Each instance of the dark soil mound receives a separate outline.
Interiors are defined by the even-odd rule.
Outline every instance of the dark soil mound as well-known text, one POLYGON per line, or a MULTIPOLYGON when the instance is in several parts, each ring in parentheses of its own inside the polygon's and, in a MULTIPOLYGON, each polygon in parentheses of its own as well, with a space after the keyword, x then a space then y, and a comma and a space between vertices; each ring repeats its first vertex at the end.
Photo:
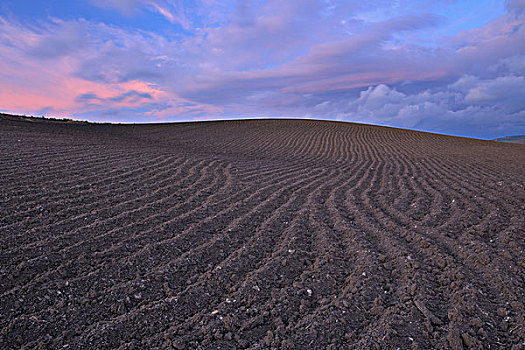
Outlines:
POLYGON ((270 348, 293 349, 460 349, 464 348, 521 349, 525 341, 525 146, 466 139, 395 129, 344 123, 292 120, 264 120, 145 125, 105 125, 52 122, 0 117, 0 348, 107 349, 189 348, 215 349, 270 348))

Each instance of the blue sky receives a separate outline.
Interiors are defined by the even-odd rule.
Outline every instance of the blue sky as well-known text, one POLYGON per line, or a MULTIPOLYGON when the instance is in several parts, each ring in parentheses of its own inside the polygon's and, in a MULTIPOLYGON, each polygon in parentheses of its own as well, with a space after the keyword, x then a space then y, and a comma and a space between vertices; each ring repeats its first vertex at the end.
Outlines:
POLYGON ((422 1, 274 0, 260 1, 176 0, 78 0, 20 1, 4 0, 0 5, 0 111, 112 122, 151 122, 243 118, 282 117, 328 119, 377 124, 482 138, 525 133, 525 0, 422 1))

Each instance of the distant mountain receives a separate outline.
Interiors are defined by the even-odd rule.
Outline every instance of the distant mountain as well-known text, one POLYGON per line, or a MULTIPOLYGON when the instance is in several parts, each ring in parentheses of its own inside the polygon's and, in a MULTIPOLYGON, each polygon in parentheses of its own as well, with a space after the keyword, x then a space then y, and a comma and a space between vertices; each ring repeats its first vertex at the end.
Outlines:
POLYGON ((499 137, 493 140, 495 141, 504 142, 508 142, 521 144, 525 144, 525 135, 513 135, 511 136, 499 137))

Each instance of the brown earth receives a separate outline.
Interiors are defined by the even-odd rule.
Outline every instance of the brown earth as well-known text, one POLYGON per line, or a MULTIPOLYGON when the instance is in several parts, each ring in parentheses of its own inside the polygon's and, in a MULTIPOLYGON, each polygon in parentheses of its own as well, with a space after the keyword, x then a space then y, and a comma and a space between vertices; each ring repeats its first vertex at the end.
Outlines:
POLYGON ((513 143, 521 144, 525 144, 525 138, 521 139, 510 141, 513 143))
POLYGON ((98 125, 24 120, 0 116, 0 349, 109 349, 195 349, 397 349, 525 349, 525 146, 473 140, 388 128, 345 123, 296 120, 262 120, 146 125, 98 125))

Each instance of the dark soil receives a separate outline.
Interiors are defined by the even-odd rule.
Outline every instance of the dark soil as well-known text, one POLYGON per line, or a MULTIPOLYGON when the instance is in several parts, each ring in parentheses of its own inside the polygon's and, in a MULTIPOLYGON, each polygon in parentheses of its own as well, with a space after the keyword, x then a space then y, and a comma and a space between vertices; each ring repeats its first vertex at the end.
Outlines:
POLYGON ((261 120, 147 125, 105 125, 38 121, 0 116, 0 349, 244 349, 525 349, 525 146, 458 138, 396 129, 345 123, 296 120, 261 120))

